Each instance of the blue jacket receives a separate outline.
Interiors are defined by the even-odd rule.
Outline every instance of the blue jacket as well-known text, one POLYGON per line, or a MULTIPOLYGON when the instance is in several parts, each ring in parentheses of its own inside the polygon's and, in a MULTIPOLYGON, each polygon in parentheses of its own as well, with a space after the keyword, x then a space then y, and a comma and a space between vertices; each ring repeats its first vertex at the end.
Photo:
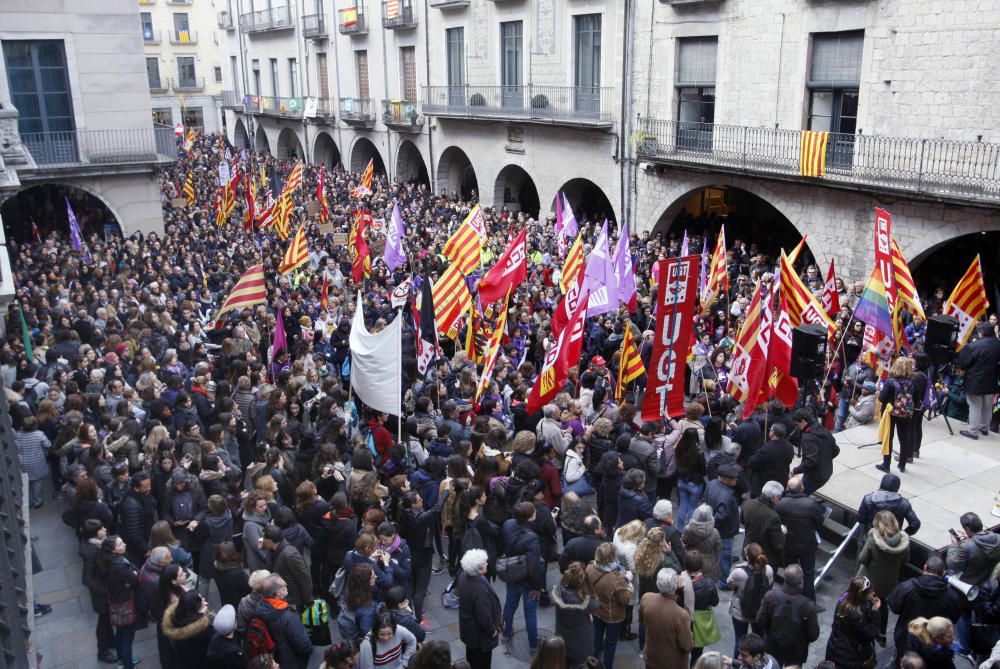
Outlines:
POLYGON ((652 505, 645 494, 622 487, 619 492, 618 499, 618 509, 616 526, 620 527, 634 520, 644 520, 652 516, 652 505))
POLYGON ((373 588, 373 597, 377 603, 382 601, 382 593, 389 588, 396 584, 392 573, 383 567, 381 562, 361 555, 355 549, 346 554, 344 561, 344 565, 345 573, 349 574, 357 564, 366 564, 372 567, 376 577, 376 582, 373 588))
POLYGON ((528 580, 520 585, 528 585, 534 590, 544 590, 545 583, 546 564, 541 555, 539 538, 536 533, 527 526, 519 523, 514 519, 509 519, 503 525, 501 533, 507 556, 526 555, 528 562, 528 580))
POLYGON ((312 650, 312 644, 296 609, 284 603, 286 608, 276 608, 269 599, 260 599, 253 614, 253 618, 259 618, 264 621, 275 644, 274 658, 283 669, 306 669, 312 650))
POLYGON ((740 527, 739 504, 735 492, 717 479, 708 482, 704 495, 704 502, 712 507, 715 527, 723 539, 733 538, 738 532, 740 527))

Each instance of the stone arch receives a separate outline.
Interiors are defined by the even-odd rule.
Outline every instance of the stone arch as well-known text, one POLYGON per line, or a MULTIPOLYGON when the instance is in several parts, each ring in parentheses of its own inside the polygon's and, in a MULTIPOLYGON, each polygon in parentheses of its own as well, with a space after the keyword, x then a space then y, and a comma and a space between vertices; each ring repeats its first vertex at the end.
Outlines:
MULTIPOLYGON (((556 197, 565 194, 575 215, 580 220, 600 220, 607 216, 609 221, 616 221, 615 207, 602 188, 587 178, 573 178, 566 182, 557 190, 556 197)), ((556 201, 554 196, 551 201, 550 210, 554 213, 556 209, 556 201)))
POLYGON ((995 288, 1000 286, 1000 230, 983 230, 958 235, 939 241, 908 260, 919 293, 923 296, 930 296, 937 287, 943 287, 946 298, 952 289, 968 268, 977 254, 980 258, 987 295, 992 304, 991 314, 999 309, 998 298, 995 288))
POLYGON ((501 169, 496 178, 494 189, 494 205, 499 208, 507 205, 512 211, 522 211, 537 219, 540 209, 540 205, 537 188, 531 176, 521 166, 510 164, 501 169))
POLYGON ((411 141, 405 138, 399 145, 397 154, 395 174, 398 181, 402 183, 412 183, 430 185, 427 167, 418 147, 411 141))
POLYGON ((64 202, 68 197, 85 238, 95 233, 103 237, 105 225, 114 225, 120 235, 130 234, 121 223, 123 219, 117 208, 104 194, 83 186, 55 181, 28 185, 12 194, 0 203, 0 216, 3 220, 4 232, 7 238, 28 241, 32 240, 32 221, 38 226, 42 236, 54 230, 69 239, 68 215, 64 202))
POLYGON ((247 129, 242 119, 237 118, 234 125, 233 143, 236 148, 248 148, 250 145, 250 141, 247 129))
POLYGON ((329 171, 335 168, 341 163, 341 155, 340 151, 332 137, 327 132, 319 132, 315 140, 313 155, 313 161, 317 163, 324 163, 329 171))
POLYGON ((475 196, 479 196, 479 189, 478 180, 471 161, 463 150, 455 146, 450 146, 441 153, 438 164, 435 187, 436 192, 458 193, 464 199, 471 199, 475 196))
POLYGON ((258 124, 254 140, 254 150, 260 153, 266 152, 270 154, 271 150, 270 143, 263 125, 258 124))
POLYGON ((275 157, 281 160, 288 159, 293 156, 300 159, 305 159, 305 153, 303 149, 303 143, 294 129, 285 126, 279 133, 277 141, 277 149, 275 157))
POLYGON ((360 173, 364 171, 369 161, 373 161, 374 172, 377 174, 386 174, 385 165, 381 155, 376 145, 369 139, 365 137, 357 137, 351 151, 350 167, 350 171, 360 173))

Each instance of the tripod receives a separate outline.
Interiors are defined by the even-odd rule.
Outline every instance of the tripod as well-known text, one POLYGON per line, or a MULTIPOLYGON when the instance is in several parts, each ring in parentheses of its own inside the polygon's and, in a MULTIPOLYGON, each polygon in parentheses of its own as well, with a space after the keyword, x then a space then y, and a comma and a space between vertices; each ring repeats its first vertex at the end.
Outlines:
MULTIPOLYGON (((929 422, 939 415, 943 418, 950 435, 953 436, 954 432, 947 415, 945 411, 947 404, 950 400, 947 396, 940 398, 935 395, 935 401, 927 411, 926 420, 929 422)), ((947 374, 953 372, 952 362, 950 361, 938 366, 932 365, 928 371, 930 372, 928 381, 934 388, 937 380, 947 374)))

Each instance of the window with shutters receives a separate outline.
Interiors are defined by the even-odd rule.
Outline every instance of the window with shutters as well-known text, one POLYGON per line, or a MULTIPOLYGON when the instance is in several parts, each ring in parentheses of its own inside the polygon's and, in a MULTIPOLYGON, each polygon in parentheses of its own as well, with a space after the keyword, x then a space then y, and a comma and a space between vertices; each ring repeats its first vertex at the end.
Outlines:
POLYGON ((177 57, 178 83, 183 88, 196 88, 198 84, 196 73, 195 58, 186 56, 182 57, 177 57))
POLYGON ((574 57, 575 101, 577 112, 596 113, 600 111, 601 59, 601 14, 574 16, 575 40, 574 57))
POLYGON ((504 107, 524 108, 524 94, 522 82, 523 58, 522 46, 523 42, 523 21, 511 21, 500 23, 501 71, 502 103, 504 107))
POLYGON ((411 46, 407 47, 401 47, 400 52, 401 86, 403 99, 412 102, 417 99, 416 64, 415 51, 415 47, 411 46))
POLYGON ((159 68, 159 61, 158 57, 146 57, 146 65, 148 82, 150 90, 162 90, 163 86, 162 86, 159 68))
POLYGON ((320 95, 318 96, 322 99, 326 99, 329 94, 329 85, 328 74, 327 53, 317 53, 317 69, 320 95))
POLYGON ((678 103, 677 112, 678 129, 677 142, 679 146, 692 149, 707 150, 711 149, 714 117, 717 52, 718 40, 717 36, 679 38, 676 61, 675 82, 678 103))
POLYGON ((368 59, 368 55, 366 50, 359 50, 355 52, 356 62, 357 85, 358 97, 361 99, 369 99, 369 82, 368 59))
POLYGON ((812 35, 812 40, 807 88, 809 95, 808 130, 836 133, 827 143, 827 165, 850 165, 853 157, 854 135, 856 131, 864 36, 862 31, 832 33, 816 33, 812 35))
POLYGON ((269 59, 271 83, 271 91, 273 97, 280 97, 279 80, 278 59, 273 58, 269 59))
POLYGON ((465 82, 465 60, 464 27, 446 29, 447 82, 448 86, 449 105, 461 106, 465 104, 464 90, 465 82))
POLYGON ((294 98, 299 96, 298 87, 298 66, 297 59, 293 58, 288 59, 290 86, 290 97, 294 98))

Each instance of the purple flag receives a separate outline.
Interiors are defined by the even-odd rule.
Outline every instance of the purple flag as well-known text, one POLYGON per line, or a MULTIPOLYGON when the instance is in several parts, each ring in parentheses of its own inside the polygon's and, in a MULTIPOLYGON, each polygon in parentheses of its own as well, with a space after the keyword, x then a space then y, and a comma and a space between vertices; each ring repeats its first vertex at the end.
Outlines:
POLYGON ((384 251, 384 261, 391 272, 400 267, 408 262, 403 245, 402 239, 405 234, 404 224, 399 209, 397 202, 393 207, 391 219, 385 229, 386 239, 384 251))
POLYGON ((65 199, 70 230, 72 248, 77 251, 84 251, 84 258, 87 263, 92 262, 91 257, 83 242, 80 228, 75 214, 67 197, 65 199))
POLYGON ((679 257, 686 257, 689 253, 689 241, 687 232, 685 229, 684 233, 680 251, 679 257))
POLYGON ((587 311, 587 317, 603 314, 617 309, 618 305, 617 285, 615 279, 615 269, 609 248, 608 225, 605 219, 601 232, 588 258, 584 274, 583 290, 590 293, 587 311))
POLYGON ((561 228, 564 237, 575 237, 578 233, 578 225, 568 199, 563 192, 561 196, 563 200, 562 213, 563 222, 561 228))
POLYGON ((279 309, 277 312, 277 317, 276 326, 273 334, 271 350, 270 352, 272 361, 275 359, 279 351, 283 349, 287 349, 287 343, 285 329, 283 323, 282 311, 279 309))
POLYGON ((703 236, 703 248, 701 254, 701 258, 699 282, 699 289, 698 296, 704 295, 705 287, 707 280, 708 259, 707 256, 707 236, 703 236))
POLYGON ((615 250, 613 258, 614 264, 614 271, 617 287, 617 295, 619 300, 628 306, 630 310, 635 306, 636 292, 635 277, 632 262, 629 239, 627 230, 623 225, 621 235, 615 250))

